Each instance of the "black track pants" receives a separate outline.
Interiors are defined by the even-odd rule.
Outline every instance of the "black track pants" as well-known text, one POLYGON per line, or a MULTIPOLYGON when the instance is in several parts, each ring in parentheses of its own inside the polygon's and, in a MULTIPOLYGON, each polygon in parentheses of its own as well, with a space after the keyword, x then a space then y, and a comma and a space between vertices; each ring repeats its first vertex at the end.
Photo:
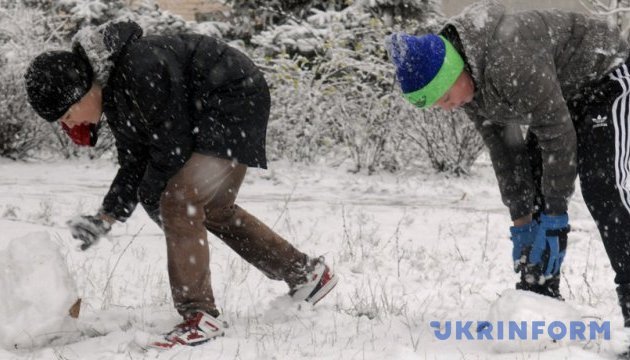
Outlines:
MULTIPOLYGON (((630 69, 624 64, 610 73, 607 77, 595 85, 586 89, 582 97, 569 103, 569 107, 577 134, 578 148, 578 173, 583 197, 590 212, 596 223, 612 266, 616 274, 615 279, 616 284, 630 284, 630 69)), ((542 170, 541 156, 535 136, 530 132, 526 135, 532 167, 537 184, 537 209, 544 209, 540 185, 542 170)))

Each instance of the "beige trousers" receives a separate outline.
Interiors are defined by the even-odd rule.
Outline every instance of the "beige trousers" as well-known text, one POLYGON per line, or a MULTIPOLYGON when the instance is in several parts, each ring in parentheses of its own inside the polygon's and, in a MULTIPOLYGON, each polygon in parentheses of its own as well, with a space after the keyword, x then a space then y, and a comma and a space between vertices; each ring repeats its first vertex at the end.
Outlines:
POLYGON ((198 153, 194 153, 176 175, 170 179, 160 199, 160 208, 167 245, 168 272, 172 294, 176 309, 184 316, 194 310, 203 310, 214 316, 218 315, 211 285, 209 262, 209 250, 206 230, 210 231, 235 251, 244 259, 259 269, 271 279, 284 280, 291 286, 304 282, 308 257, 302 253, 256 218, 234 203, 248 167, 228 160, 198 153))

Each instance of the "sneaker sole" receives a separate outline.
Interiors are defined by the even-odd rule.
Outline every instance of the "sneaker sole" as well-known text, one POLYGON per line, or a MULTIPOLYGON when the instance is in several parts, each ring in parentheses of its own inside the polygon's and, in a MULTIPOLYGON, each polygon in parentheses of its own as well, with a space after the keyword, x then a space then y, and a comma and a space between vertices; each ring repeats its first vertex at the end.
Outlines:
POLYGON ((336 286, 339 281, 339 277, 335 274, 333 274, 330 280, 316 293, 306 300, 306 302, 310 303, 314 306, 315 305, 322 299, 336 286))
POLYGON ((151 343, 147 345, 147 348, 159 350, 169 350, 178 347, 193 347, 205 344, 220 337, 226 336, 224 332, 223 333, 207 339, 198 342, 182 343, 175 341, 170 341, 166 339, 162 342, 157 341, 151 343))

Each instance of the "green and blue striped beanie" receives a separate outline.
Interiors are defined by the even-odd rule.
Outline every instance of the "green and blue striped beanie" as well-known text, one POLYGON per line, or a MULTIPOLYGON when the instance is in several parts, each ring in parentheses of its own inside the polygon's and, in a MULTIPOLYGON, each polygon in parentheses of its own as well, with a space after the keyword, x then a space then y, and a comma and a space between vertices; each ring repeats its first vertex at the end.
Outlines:
POLYGON ((449 41, 444 37, 432 34, 414 36, 403 33, 394 33, 388 38, 387 45, 390 57, 396 68, 396 72, 404 97, 415 106, 422 108, 430 107, 450 89, 464 69, 464 62, 461 56, 449 41))

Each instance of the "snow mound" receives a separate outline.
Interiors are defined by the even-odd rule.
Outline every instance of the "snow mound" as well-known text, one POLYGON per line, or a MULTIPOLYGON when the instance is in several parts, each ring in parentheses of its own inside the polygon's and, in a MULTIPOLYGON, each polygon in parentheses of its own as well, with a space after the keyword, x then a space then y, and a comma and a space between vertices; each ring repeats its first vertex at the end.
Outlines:
POLYGON ((0 274, 0 330, 0 346, 9 349, 32 348, 59 341, 76 332, 75 321, 69 315, 69 310, 78 298, 76 287, 58 247, 50 238, 47 232, 36 232, 10 241, 6 249, 0 252, 0 263, 2 267, 0 274))
POLYGON ((579 339, 573 339, 568 335, 555 340, 549 335, 549 325, 555 322, 561 323, 568 327, 573 322, 587 325, 585 332, 587 337, 589 333, 588 325, 590 320, 583 317, 580 311, 573 307, 569 303, 527 291, 515 290, 506 290, 501 295, 491 306, 487 317, 488 321, 493 324, 503 323, 507 329, 509 322, 518 323, 525 322, 529 325, 527 338, 512 339, 508 338, 486 342, 491 350, 496 353, 533 352, 556 349, 579 341, 579 339), (532 330, 534 322, 545 323, 541 326, 542 332, 537 339, 533 339, 532 330))

